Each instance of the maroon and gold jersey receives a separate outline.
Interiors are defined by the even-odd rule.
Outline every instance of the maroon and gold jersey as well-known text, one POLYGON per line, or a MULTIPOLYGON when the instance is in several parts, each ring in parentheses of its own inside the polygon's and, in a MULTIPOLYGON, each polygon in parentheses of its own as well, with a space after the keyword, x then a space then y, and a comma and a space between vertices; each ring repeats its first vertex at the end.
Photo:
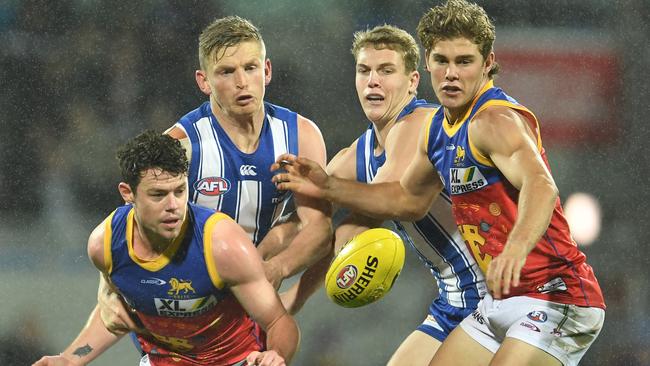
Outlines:
MULTIPOLYGON (((523 116, 537 136, 537 147, 547 167, 548 163, 541 141, 538 123, 534 114, 498 88, 490 80, 477 96, 464 117, 452 126, 446 120, 443 107, 434 115, 428 126, 427 153, 430 160, 440 174, 446 189, 451 195, 453 215, 465 242, 485 274, 491 260, 501 253, 516 219, 519 191, 510 184, 490 159, 476 150, 468 136, 468 127, 475 115, 490 106, 503 106, 511 108, 523 116)), ((507 297, 523 295, 555 302, 582 306, 605 307, 601 290, 592 269, 586 262, 586 258, 573 241, 558 197, 549 226, 527 258, 521 273, 520 286, 513 288, 507 297)))
POLYGON ((190 203, 180 237, 156 260, 144 260, 136 256, 133 246, 134 210, 130 205, 120 207, 107 219, 104 243, 105 260, 110 277, 130 307, 135 310, 137 317, 149 334, 141 334, 137 337, 143 351, 148 354, 151 365, 160 366, 216 365, 220 366, 233 365, 243 360, 250 352, 262 350, 265 344, 260 327, 249 317, 219 276, 213 259, 211 235, 215 224, 228 216, 190 203))

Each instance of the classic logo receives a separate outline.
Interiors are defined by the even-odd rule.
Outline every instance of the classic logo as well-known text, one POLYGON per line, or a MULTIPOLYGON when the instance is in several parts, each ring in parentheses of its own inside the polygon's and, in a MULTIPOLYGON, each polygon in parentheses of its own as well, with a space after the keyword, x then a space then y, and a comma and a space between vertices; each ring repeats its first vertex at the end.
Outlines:
POLYGON ((520 325, 521 326, 525 327, 531 330, 536 332, 540 332, 540 330, 538 327, 531 323, 527 322, 521 322, 520 325))
POLYGON ((533 311, 529 313, 528 312, 527 317, 530 319, 534 321, 542 323, 547 321, 547 315, 545 312, 541 311, 533 311))
POLYGON ((357 277, 357 272, 358 274, 357 268, 353 265, 347 265, 342 269, 337 276, 336 282, 338 287, 342 289, 346 289, 350 287, 355 281, 357 277))
POLYGON ((558 291, 567 291, 567 287, 565 283, 561 277, 557 277, 542 285, 538 286, 536 288, 539 293, 548 293, 558 291))
POLYGON ((181 279, 181 280, 175 278, 171 278, 169 281, 171 288, 168 292, 169 295, 178 295, 182 290, 184 294, 186 294, 190 291, 193 293, 197 292, 193 289, 192 285, 192 281, 185 281, 181 279))
POLYGON ((465 157, 465 151, 461 146, 457 146, 456 151, 456 155, 454 160, 454 164, 457 165, 461 164, 464 161, 465 157))
POLYGON ((481 172, 475 165, 471 167, 463 168, 450 168, 449 175, 451 193, 452 195, 465 193, 477 190, 483 187, 487 186, 487 181, 481 172))
POLYGON ((207 177, 200 180, 194 184, 194 189, 200 193, 207 196, 218 196, 224 194, 229 191, 230 187, 230 183, 227 179, 219 177, 207 177))
POLYGON ((142 284, 148 284, 161 286, 167 283, 167 282, 161 279, 153 277, 149 277, 151 278, 141 279, 140 282, 142 284))
POLYGON ((244 165, 240 166, 240 174, 243 176, 257 176, 257 174, 255 170, 256 168, 256 166, 252 165, 244 165))

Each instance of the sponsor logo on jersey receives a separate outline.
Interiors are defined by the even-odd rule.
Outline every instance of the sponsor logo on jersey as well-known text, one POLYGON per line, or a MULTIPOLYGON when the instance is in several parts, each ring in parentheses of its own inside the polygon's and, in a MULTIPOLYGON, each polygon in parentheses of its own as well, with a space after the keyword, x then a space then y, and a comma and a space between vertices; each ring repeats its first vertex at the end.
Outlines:
POLYGON ((169 317, 192 317, 204 314, 215 306, 218 301, 214 295, 209 295, 211 296, 191 299, 176 299, 154 298, 154 302, 157 310, 158 315, 169 317))
POLYGON ((358 272, 357 268, 353 265, 347 265, 342 269, 337 276, 336 282, 338 287, 342 289, 347 289, 353 284, 356 279, 358 272))
POLYGON ((141 284, 145 284, 156 285, 161 286, 166 284, 167 282, 161 279, 153 277, 149 277, 151 278, 141 279, 140 282, 141 284))
POLYGON ((527 315, 528 318, 536 322, 540 322, 541 323, 546 322, 547 318, 547 314, 545 312, 536 310, 529 313, 527 315))
POLYGON ((527 328, 531 330, 536 332, 540 332, 540 330, 538 327, 531 323, 524 321, 525 322, 521 322, 519 325, 527 328))
POLYGON ((565 283, 561 277, 556 277, 550 281, 542 285, 541 285, 536 288, 539 293, 548 293, 558 291, 566 291, 567 287, 565 283))
POLYGON ((230 187, 230 183, 227 179, 219 177, 207 177, 200 180, 194 184, 194 189, 200 193, 207 196, 218 196, 224 194, 229 191, 230 187))
POLYGON ((445 147, 447 151, 451 151, 455 149, 455 145, 453 144, 448 144, 450 145, 446 145, 445 147))
POLYGON ((257 169, 257 167, 253 165, 244 165, 240 166, 240 175, 245 176, 257 176, 257 174, 255 170, 257 169))
POLYGON ((450 190, 452 195, 461 194, 477 190, 487 186, 487 181, 481 172, 475 165, 471 167, 463 168, 450 168, 449 172, 450 190))
POLYGON ((180 292, 183 292, 183 294, 187 294, 190 292, 194 293, 196 292, 192 286, 192 280, 185 280, 174 278, 170 278, 169 283, 171 288, 167 291, 169 295, 179 295, 180 292))

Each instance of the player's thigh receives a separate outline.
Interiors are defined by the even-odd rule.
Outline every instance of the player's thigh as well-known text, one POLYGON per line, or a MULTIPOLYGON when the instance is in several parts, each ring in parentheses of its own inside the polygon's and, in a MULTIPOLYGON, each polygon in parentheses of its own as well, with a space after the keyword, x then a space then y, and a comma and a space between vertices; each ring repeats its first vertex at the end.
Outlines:
POLYGON ((411 333, 401 344, 388 362, 387 366, 425 366, 429 364, 441 344, 441 342, 433 337, 418 330, 411 333))
POLYGON ((453 330, 435 354, 429 366, 488 366, 493 355, 490 351, 471 337, 459 326, 453 330))
POLYGON ((562 362, 553 356, 537 347, 515 338, 506 338, 490 363, 490 365, 499 366, 562 366, 562 362))

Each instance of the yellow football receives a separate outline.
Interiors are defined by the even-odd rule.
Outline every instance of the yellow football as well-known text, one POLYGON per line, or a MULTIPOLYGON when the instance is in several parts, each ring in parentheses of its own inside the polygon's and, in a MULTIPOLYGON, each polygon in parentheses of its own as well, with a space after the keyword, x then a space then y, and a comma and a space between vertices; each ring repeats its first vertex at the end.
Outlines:
POLYGON ((341 250, 331 263, 325 278, 326 293, 333 302, 344 307, 359 307, 373 302, 383 297, 391 288, 403 266, 405 257, 405 248, 400 236, 392 231, 384 228, 373 228, 365 231, 352 238, 341 250))

